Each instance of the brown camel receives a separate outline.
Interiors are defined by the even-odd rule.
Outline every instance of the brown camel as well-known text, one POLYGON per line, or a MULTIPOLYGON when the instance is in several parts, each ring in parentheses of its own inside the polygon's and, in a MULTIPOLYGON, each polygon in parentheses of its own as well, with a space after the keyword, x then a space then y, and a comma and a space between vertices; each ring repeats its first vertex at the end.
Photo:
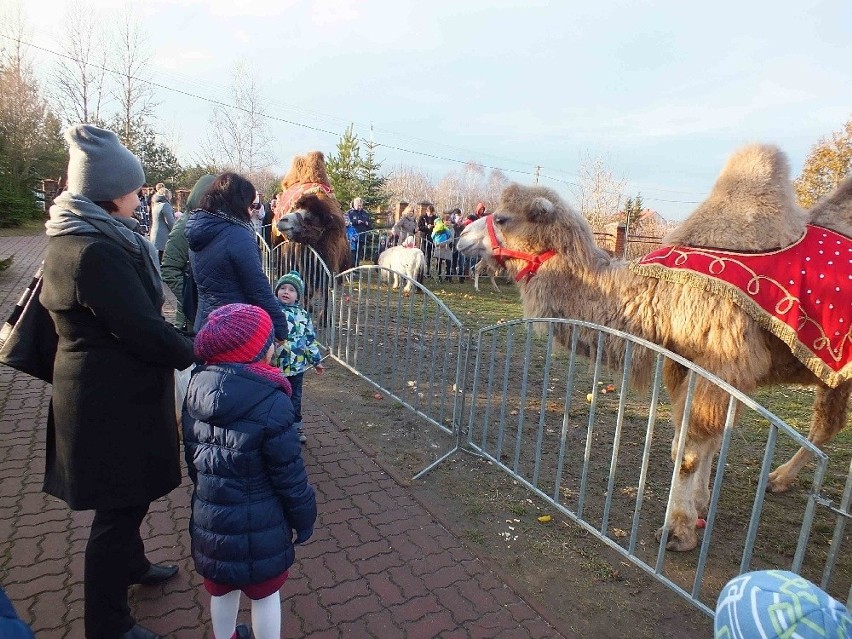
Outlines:
POLYGON ((338 273, 348 269, 353 265, 346 233, 344 216, 329 184, 323 153, 313 150, 306 155, 294 157, 290 170, 281 181, 283 192, 278 198, 272 224, 274 244, 280 243, 284 238, 310 246, 314 249, 332 273, 338 273))
MULTIPOLYGON (((728 296, 711 293, 708 289, 642 275, 597 247, 589 223, 548 188, 511 185, 505 189, 492 219, 493 241, 485 217, 473 223, 462 232, 457 248, 466 255, 494 260, 494 241, 510 253, 501 258, 510 274, 517 278, 525 317, 566 317, 601 324, 647 339, 685 357, 748 394, 760 386, 787 383, 816 386, 809 440, 818 446, 824 445, 846 424, 852 383, 848 378, 828 384, 792 354, 792 349, 728 296)), ((683 224, 686 228, 667 237, 703 246, 740 243, 751 239, 753 248, 766 249, 794 240, 808 219, 793 203, 785 162, 775 147, 748 147, 732 158, 707 201, 683 224), (737 218, 737 211, 745 212, 745 218, 737 218), (742 229, 754 222, 759 226, 742 229)), ((727 392, 699 377, 691 409, 682 467, 674 486, 668 549, 687 551, 697 546, 696 519, 705 516, 710 497, 709 482, 713 457, 719 450, 727 407, 727 392)), ((811 211, 810 221, 849 235, 852 226, 852 178, 833 195, 811 211)), ((674 424, 682 423, 688 371, 667 359, 663 377, 671 398, 674 424)), ((810 456, 802 450, 769 475, 769 491, 780 492, 788 489, 810 456)), ((652 362, 649 351, 648 357, 635 361, 631 373, 634 383, 641 384, 649 379, 652 362)), ((624 347, 606 353, 618 364, 624 347)), ((568 332, 556 336, 567 346, 568 332)))

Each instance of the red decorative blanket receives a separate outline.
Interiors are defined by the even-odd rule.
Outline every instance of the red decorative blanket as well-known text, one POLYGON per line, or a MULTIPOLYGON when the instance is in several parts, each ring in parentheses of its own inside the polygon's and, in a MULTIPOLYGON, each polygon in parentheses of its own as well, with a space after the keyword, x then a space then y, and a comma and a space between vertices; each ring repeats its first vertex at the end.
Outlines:
POLYGON ((784 341, 791 349, 795 356, 829 386, 834 387, 852 376, 852 239, 822 227, 808 225, 804 236, 792 246, 766 253, 748 254, 693 247, 663 247, 630 264, 631 270, 640 274, 694 286, 727 295, 765 328, 784 341))
POLYGON ((322 183, 314 182, 297 184, 288 188, 285 192, 279 195, 274 213, 275 220, 279 219, 284 215, 292 211, 299 198, 307 194, 316 194, 322 192, 329 196, 334 197, 333 189, 328 185, 322 183))

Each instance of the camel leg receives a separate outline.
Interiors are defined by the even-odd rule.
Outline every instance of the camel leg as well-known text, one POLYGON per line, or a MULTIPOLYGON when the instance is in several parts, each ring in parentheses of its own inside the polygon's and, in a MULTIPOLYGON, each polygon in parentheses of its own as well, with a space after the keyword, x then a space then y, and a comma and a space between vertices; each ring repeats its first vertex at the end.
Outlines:
MULTIPOLYGON (((847 421, 849 399, 852 392, 852 381, 848 381, 833 389, 823 386, 816 387, 813 409, 813 414, 808 439, 817 446, 821 448, 827 443, 844 427, 847 421)), ((785 492, 793 485, 799 472, 811 460, 811 454, 802 447, 787 462, 780 466, 768 476, 767 492, 778 493, 785 492)))
MULTIPOLYGON (((682 552, 694 549, 698 544, 696 521, 699 514, 706 515, 710 497, 709 482, 713 456, 718 452, 727 406, 728 394, 715 385, 702 379, 698 379, 692 401, 681 467, 673 482, 671 508, 668 521, 669 532, 667 549, 682 552)), ((683 420, 688 382, 687 371, 672 361, 666 361, 664 371, 665 381, 670 390, 675 435, 672 442, 672 460, 676 459, 679 442, 680 426, 683 420)), ((656 532, 658 541, 662 536, 662 528, 656 532)))

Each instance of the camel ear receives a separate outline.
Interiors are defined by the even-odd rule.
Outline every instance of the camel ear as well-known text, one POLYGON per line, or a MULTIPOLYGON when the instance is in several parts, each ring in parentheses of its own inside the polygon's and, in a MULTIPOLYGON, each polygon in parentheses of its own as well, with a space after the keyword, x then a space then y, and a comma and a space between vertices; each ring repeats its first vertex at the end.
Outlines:
POLYGON ((552 217, 555 210, 554 203, 544 197, 540 196, 533 199, 529 211, 529 218, 531 221, 540 222, 548 221, 552 217))

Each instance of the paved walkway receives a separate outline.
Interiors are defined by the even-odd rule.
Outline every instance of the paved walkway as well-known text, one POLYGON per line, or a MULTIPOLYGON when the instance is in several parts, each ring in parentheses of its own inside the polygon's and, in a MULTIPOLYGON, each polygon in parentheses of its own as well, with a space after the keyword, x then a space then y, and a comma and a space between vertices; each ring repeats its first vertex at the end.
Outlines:
MULTIPOLYGON (((390 475, 378 466, 339 425, 318 410, 308 410, 304 418, 312 437, 304 456, 318 499, 319 517, 314 538, 297 550, 297 559, 283 593, 284 637, 335 638, 508 638, 563 637, 533 607, 503 582, 486 563, 474 556, 390 475)), ((82 578, 83 554, 92 513, 69 511, 64 503, 40 492, 44 460, 44 427, 51 387, 0 365, 0 581, 23 619, 32 625, 38 639, 82 638, 82 578)), ((208 599, 190 559, 188 531, 190 483, 186 478, 178 489, 153 504, 142 528, 149 557, 155 562, 175 562, 182 568, 177 578, 160 587, 131 589, 131 604, 139 621, 165 636, 179 638, 212 637, 206 607, 208 599)), ((0 238, 0 260, 14 253, 13 267, 0 274, 0 316, 4 321, 38 264, 46 242, 43 237, 0 238)), ((240 619, 250 620, 245 607, 240 619)))

